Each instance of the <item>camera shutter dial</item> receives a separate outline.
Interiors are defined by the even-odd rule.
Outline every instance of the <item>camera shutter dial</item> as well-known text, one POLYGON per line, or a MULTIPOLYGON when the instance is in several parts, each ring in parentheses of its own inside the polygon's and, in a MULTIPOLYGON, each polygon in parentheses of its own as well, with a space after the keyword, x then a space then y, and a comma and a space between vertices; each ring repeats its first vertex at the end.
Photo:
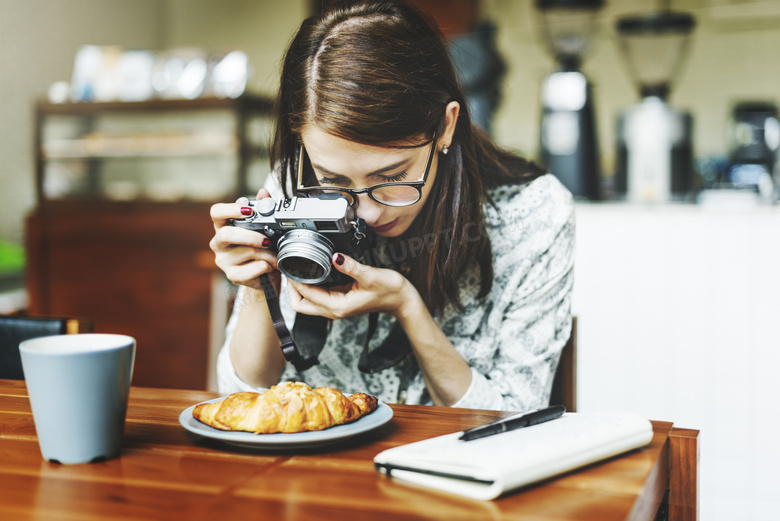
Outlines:
POLYGON ((269 216, 273 214, 276 208, 276 204, 272 198, 265 198, 257 201, 255 209, 259 214, 265 216, 269 216))

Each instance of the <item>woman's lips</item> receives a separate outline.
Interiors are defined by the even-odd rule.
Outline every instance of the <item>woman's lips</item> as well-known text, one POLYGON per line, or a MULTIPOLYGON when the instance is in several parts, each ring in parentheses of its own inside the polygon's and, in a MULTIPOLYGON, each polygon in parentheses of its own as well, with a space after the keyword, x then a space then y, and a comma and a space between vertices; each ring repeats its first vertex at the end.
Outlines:
POLYGON ((394 227, 397 223, 398 222, 398 218, 397 218, 392 221, 386 224, 379 226, 371 226, 371 229, 376 233, 384 233, 388 231, 394 227))

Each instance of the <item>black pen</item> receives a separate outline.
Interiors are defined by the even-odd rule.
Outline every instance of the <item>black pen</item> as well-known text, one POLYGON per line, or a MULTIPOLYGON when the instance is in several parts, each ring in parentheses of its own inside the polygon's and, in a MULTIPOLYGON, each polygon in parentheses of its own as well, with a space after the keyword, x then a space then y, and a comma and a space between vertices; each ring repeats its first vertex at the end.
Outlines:
POLYGON ((460 436, 459 440, 469 441, 481 438, 546 422, 557 418, 563 415, 566 410, 563 405, 554 405, 549 407, 531 412, 502 419, 492 423, 480 426, 467 430, 460 436))

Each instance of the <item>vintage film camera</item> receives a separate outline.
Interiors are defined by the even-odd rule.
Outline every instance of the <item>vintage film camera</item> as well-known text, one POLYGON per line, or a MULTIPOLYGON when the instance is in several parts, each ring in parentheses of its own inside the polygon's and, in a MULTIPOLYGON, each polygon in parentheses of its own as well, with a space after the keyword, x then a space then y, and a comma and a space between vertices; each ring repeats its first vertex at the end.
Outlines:
POLYGON ((272 247, 277 253, 278 267, 283 274, 293 281, 327 287, 350 283, 352 278, 332 268, 331 260, 333 253, 338 252, 345 254, 364 264, 370 264, 371 257, 369 253, 374 246, 374 235, 362 219, 356 217, 346 198, 338 194, 321 194, 315 197, 294 197, 277 201, 270 198, 249 201, 247 206, 253 209, 252 215, 232 221, 235 226, 259 232, 268 237, 272 242, 272 247))

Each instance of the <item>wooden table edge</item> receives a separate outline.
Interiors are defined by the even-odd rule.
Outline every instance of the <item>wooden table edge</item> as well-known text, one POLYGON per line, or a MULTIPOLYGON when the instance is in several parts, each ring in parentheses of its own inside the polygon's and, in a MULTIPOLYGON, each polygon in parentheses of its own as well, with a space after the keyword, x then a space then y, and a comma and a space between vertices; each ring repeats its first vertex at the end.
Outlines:
POLYGON ((699 510, 699 430, 677 427, 673 426, 669 434, 669 517, 669 521, 697 521, 699 510))

